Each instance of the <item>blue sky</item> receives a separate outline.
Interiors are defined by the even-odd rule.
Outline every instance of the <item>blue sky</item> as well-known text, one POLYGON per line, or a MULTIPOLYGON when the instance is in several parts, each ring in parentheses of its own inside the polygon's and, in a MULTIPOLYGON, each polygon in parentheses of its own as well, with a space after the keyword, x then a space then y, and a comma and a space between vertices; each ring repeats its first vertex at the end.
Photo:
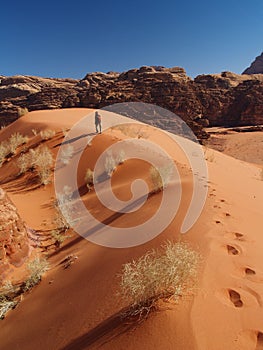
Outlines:
POLYGON ((206 0, 202 1, 192 0, 179 1, 175 0, 152 1, 148 0, 118 1, 91 1, 87 0, 57 1, 25 1, 16 0, 1 3, 1 20, 0 24, 1 34, 0 75, 35 75, 49 77, 62 77, 83 78, 87 72, 100 71, 122 71, 146 65, 179 66, 184 67, 189 75, 193 77, 205 73, 217 73, 226 70, 241 73, 263 50, 263 0, 206 0))

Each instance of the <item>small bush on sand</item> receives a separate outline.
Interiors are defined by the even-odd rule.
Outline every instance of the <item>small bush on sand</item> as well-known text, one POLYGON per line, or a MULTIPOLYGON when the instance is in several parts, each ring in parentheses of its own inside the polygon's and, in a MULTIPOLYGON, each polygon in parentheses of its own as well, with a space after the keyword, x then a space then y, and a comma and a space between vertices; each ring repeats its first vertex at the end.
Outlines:
POLYGON ((8 311, 14 308, 17 304, 17 302, 8 298, 8 296, 0 294, 0 319, 3 319, 8 311))
POLYGON ((62 193, 57 193, 57 198, 54 204, 55 206, 56 211, 56 215, 54 219, 57 228, 61 231, 66 231, 72 226, 73 226, 81 220, 77 215, 78 209, 77 210, 78 204, 74 200, 72 191, 70 187, 66 186, 64 186, 63 191, 62 193))
POLYGON ((40 180, 40 183, 45 185, 49 183, 50 181, 51 170, 53 163, 53 156, 51 152, 48 147, 44 146, 40 146, 35 149, 31 149, 26 153, 21 155, 18 160, 17 164, 20 170, 19 174, 23 174, 30 169, 34 169, 36 170, 40 180))
POLYGON ((54 137, 56 133, 55 131, 50 129, 45 129, 47 130, 42 130, 40 133, 40 135, 43 141, 44 140, 48 140, 54 137))
POLYGON ((120 151, 116 158, 116 163, 119 165, 123 164, 126 158, 126 154, 125 153, 123 150, 120 150, 120 151))
POLYGON ((109 152, 105 160, 105 170, 108 176, 110 176, 116 168, 116 161, 113 156, 111 152, 109 152))
POLYGON ((53 164, 53 157, 52 153, 49 149, 48 147, 44 146, 43 147, 39 146, 39 147, 33 150, 33 149, 30 150, 32 162, 33 167, 36 169, 41 183, 42 184, 46 185, 50 182, 51 168, 53 164))
POLYGON ((26 136, 24 136, 19 133, 15 133, 11 135, 9 139, 0 143, 0 167, 8 156, 10 156, 15 153, 16 149, 21 145, 27 143, 28 139, 28 137, 26 136))
POLYGON ((74 153, 74 147, 71 145, 65 145, 67 146, 63 146, 61 153, 61 159, 62 163, 66 165, 69 164, 70 160, 72 157, 74 153))
POLYGON ((4 162, 6 158, 9 153, 9 149, 7 143, 3 141, 3 142, 0 143, 0 165, 1 167, 4 162))
POLYGON ((56 229, 51 232, 51 237, 53 238, 55 246, 58 248, 59 248, 64 241, 68 238, 70 238, 70 236, 69 235, 65 235, 65 233, 60 231, 61 230, 56 229))
POLYGON ((166 188, 170 180, 172 172, 172 168, 169 164, 168 166, 165 166, 158 168, 151 166, 150 171, 150 176, 152 181, 153 187, 153 192, 157 192, 161 191, 165 188, 166 188))
POLYGON ((17 292, 15 287, 14 287, 10 281, 6 281, 4 285, 1 287, 0 292, 0 319, 3 319, 8 311, 11 309, 12 309, 17 305, 17 301, 14 300, 15 297, 17 292))
POLYGON ((23 287, 23 292, 27 291, 31 289, 41 281, 42 277, 42 276, 48 269, 49 265, 46 259, 38 257, 28 263, 27 267, 30 273, 30 275, 28 279, 24 282, 23 287))
POLYGON ((85 175, 85 182, 88 189, 90 191, 94 183, 94 175, 93 171, 89 168, 88 168, 85 175))
POLYGON ((17 113, 18 113, 18 117, 21 117, 25 115, 29 112, 27 108, 25 107, 26 108, 20 107, 19 106, 17 113))
POLYGON ((153 250, 147 253, 137 260, 123 265, 123 269, 121 277, 121 294, 124 299, 129 302, 130 306, 126 316, 147 316, 150 311, 157 306, 158 300, 171 299, 176 300, 193 285, 197 275, 197 270, 199 259, 199 254, 191 249, 187 244, 167 242, 162 248, 161 251, 153 250))
POLYGON ((30 167, 32 166, 32 160, 31 153, 27 152, 28 153, 21 154, 17 161, 17 165, 18 165, 20 171, 19 174, 23 174, 27 172, 30 167))
POLYGON ((38 135, 38 131, 35 129, 33 129, 31 130, 33 135, 36 136, 38 135))
POLYGON ((215 160, 215 154, 213 150, 208 148, 205 148, 204 154, 205 158, 205 160, 206 160, 210 162, 214 162, 215 160))
POLYGON ((19 146, 28 142, 28 137, 26 136, 24 136, 19 133, 15 133, 11 135, 8 141, 8 143, 9 149, 11 154, 14 154, 18 146, 19 146))

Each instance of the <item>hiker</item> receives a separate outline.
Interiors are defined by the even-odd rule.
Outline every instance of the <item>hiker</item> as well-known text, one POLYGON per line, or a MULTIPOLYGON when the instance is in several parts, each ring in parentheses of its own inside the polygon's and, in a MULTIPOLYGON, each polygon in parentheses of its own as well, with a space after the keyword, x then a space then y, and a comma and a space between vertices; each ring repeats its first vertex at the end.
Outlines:
POLYGON ((96 133, 98 133, 98 131, 101 135, 101 116, 97 110, 95 113, 95 121, 96 133))

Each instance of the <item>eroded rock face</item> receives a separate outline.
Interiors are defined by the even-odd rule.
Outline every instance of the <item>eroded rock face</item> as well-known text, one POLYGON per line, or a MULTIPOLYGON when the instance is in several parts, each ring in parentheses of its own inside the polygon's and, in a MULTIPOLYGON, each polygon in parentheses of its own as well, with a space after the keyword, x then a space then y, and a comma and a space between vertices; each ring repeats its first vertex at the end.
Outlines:
MULTIPOLYGON (((203 127, 208 125, 215 126, 235 126, 248 124, 257 125, 262 123, 263 107, 263 75, 240 75, 229 72, 224 72, 220 74, 206 75, 200 75, 193 80, 187 76, 183 68, 177 67, 167 68, 160 66, 144 66, 138 69, 134 69, 121 73, 114 72, 104 73, 98 72, 87 74, 82 80, 64 79, 52 79, 22 76, 10 77, 0 77, 0 124, 6 124, 18 118, 20 106, 32 110, 79 107, 100 108, 120 102, 143 102, 157 105, 175 113, 189 124, 199 138, 205 138, 207 134, 203 131, 203 127)), ((150 120, 150 124, 176 133, 176 125, 171 119, 159 118, 150 120)))
POLYGON ((252 63, 249 68, 248 68, 241 74, 263 74, 263 51, 260 56, 256 57, 256 58, 252 63))
POLYGON ((4 278, 11 265, 17 267, 23 264, 29 253, 29 243, 27 235, 27 231, 24 223, 21 219, 18 213, 16 208, 7 195, 1 188, 0 191, 0 279, 4 278))

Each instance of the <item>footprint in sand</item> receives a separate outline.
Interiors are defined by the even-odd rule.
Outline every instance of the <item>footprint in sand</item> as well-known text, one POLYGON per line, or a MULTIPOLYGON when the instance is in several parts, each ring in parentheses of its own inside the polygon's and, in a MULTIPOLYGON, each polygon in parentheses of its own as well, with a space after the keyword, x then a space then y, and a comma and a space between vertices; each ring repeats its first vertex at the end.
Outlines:
POLYGON ((243 300, 242 302, 241 297, 239 293, 234 290, 230 289, 229 291, 228 289, 230 299, 232 303, 233 303, 235 307, 239 308, 243 306, 243 300))
POLYGON ((241 240, 241 239, 244 235, 240 233, 236 232, 234 232, 235 238, 241 240))
POLYGON ((247 267, 246 269, 245 267, 245 272, 247 276, 255 275, 257 273, 252 269, 247 267))
POLYGON ((245 241, 244 235, 242 233, 236 232, 227 232, 224 234, 224 238, 225 237, 229 239, 232 239, 240 241, 245 241))
POLYGON ((231 245, 227 245, 227 250, 229 255, 239 255, 240 253, 240 251, 235 247, 231 245))
POLYGON ((258 332, 257 335, 257 344, 255 350, 263 350, 263 334, 262 332, 258 332))

